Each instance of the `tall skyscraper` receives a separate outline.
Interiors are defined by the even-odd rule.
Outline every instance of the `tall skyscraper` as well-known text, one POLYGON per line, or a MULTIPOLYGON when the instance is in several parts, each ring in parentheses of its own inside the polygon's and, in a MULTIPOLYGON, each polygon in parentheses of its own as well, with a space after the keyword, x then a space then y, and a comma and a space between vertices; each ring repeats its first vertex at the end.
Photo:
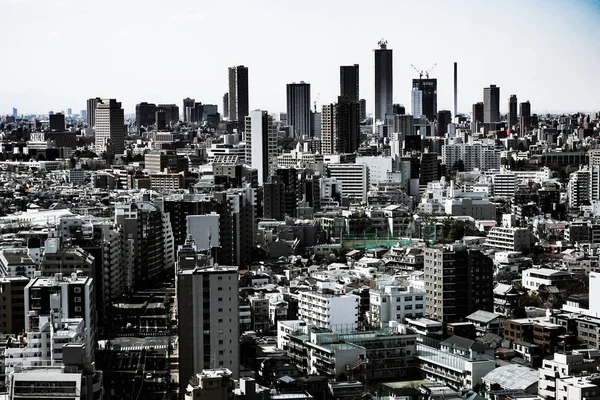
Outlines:
POLYGON ((136 105, 136 125, 138 128, 143 127, 147 127, 153 125, 155 122, 156 105, 152 103, 142 102, 136 105))
POLYGON ((366 120, 367 116, 367 114, 366 109, 367 111, 366 100, 364 99, 360 99, 359 104, 360 102, 360 112, 361 120, 366 120))
MULTIPOLYGON (((412 87, 418 89, 422 94, 422 112, 420 115, 425 115, 429 121, 434 121, 437 115, 437 79, 433 78, 421 78, 417 79, 413 79, 412 83, 412 87)), ((415 116, 419 115, 414 114, 415 116)))
POLYGON ((49 116, 49 127, 50 131, 58 132, 62 132, 65 131, 65 115, 62 113, 57 113, 49 116))
POLYGON ((448 126, 452 121, 452 115, 450 110, 440 110, 437 114, 438 136, 445 136, 448 132, 448 126))
POLYGON ((474 132, 478 130, 477 125, 483 123, 484 117, 484 104, 483 102, 480 102, 473 104, 472 111, 471 127, 471 131, 474 132))
POLYGON ((358 102, 360 101, 359 88, 359 64, 355 64, 350 66, 340 66, 340 96, 345 97, 352 101, 358 102))
POLYGON ((380 48, 375 50, 375 110, 374 121, 386 121, 386 115, 392 115, 393 93, 393 53, 391 49, 387 49, 387 41, 381 40, 378 44, 380 48))
POLYGON ((193 111, 192 111, 195 105, 195 99, 189 98, 185 98, 183 101, 183 121, 188 123, 191 122, 191 116, 193 111))
POLYGON ((418 88, 413 87, 411 94, 411 111, 412 115, 416 118, 421 117, 423 114, 423 92, 418 88))
POLYGON ((321 116, 322 116, 321 131, 321 150, 323 154, 334 154, 353 153, 358 149, 360 142, 360 103, 348 101, 347 98, 339 96, 337 103, 323 105, 321 116))
POLYGON ((12 114, 15 119, 18 117, 18 112, 17 108, 14 108, 13 106, 12 114))
POLYGON ((246 145, 245 163, 258 170, 258 184, 262 186, 266 182, 268 181, 268 177, 274 173, 277 160, 277 134, 276 127, 271 116, 269 116, 267 111, 261 110, 253 110, 245 120, 245 129, 244 134, 246 145))
POLYGON ((530 117, 531 115, 531 105, 529 101, 527 101, 519 104, 519 113, 520 117, 530 117))
POLYGON ((125 135, 124 116, 124 112, 120 102, 118 102, 114 99, 102 99, 95 108, 95 149, 98 154, 106 152, 108 157, 112 158, 117 155, 122 155, 125 149, 124 144, 125 135))
POLYGON ((287 84, 287 109, 288 125, 292 125, 292 136, 295 138, 300 138, 303 136, 311 136, 310 103, 310 84, 303 82, 297 83, 287 84))
POLYGON ((457 85, 458 85, 457 78, 457 62, 454 62, 454 117, 456 118, 457 114, 458 116, 457 109, 457 99, 458 93, 457 95, 458 90, 457 85))
POLYGON ((491 123, 500 122, 500 88, 495 85, 490 85, 490 87, 484 88, 484 123, 491 123))
POLYGON ((229 93, 225 93, 223 96, 223 118, 225 119, 229 119, 229 93))
POLYGON ((424 257, 425 287, 428 294, 426 300, 426 312, 428 317, 443 322, 449 322, 462 320, 472 313, 478 310, 493 311, 493 261, 479 250, 469 249, 466 245, 460 244, 426 249, 424 257))
POLYGON ((164 113, 165 122, 167 125, 171 124, 175 124, 179 122, 179 107, 175 104, 158 104, 155 111, 164 113))
POLYGON ((243 66, 235 66, 229 68, 229 119, 232 121, 237 121, 240 131, 244 126, 245 117, 249 115, 249 104, 248 81, 248 68, 243 66))
POLYGON ((508 128, 511 129, 518 123, 517 106, 517 96, 515 95, 511 95, 509 99, 508 109, 507 120, 508 124, 508 128))
POLYGON ((97 104, 101 102, 101 98, 92 98, 87 100, 87 124, 88 128, 93 128, 95 125, 95 115, 97 104))
POLYGON ((239 373, 239 321, 238 288, 238 268, 229 266, 213 266, 199 267, 198 258, 193 241, 187 241, 178 253, 177 299, 179 322, 179 377, 180 393, 184 393, 191 377, 207 369, 228 368, 236 378, 239 373))

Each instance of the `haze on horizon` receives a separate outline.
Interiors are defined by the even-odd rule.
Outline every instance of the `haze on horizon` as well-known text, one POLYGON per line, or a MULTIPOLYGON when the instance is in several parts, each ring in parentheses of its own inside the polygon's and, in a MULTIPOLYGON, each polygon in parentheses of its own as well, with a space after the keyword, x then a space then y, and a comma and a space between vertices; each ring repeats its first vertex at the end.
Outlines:
POLYGON ((548 0, 488 2, 431 0, 321 1, 263 0, 247 1, 140 0, 89 2, 85 0, 0 0, 0 7, 5 17, 0 25, 0 40, 5 56, 1 65, 0 114, 10 114, 15 106, 21 114, 44 113, 72 108, 74 114, 85 108, 87 97, 110 97, 121 101, 127 113, 135 112, 135 104, 143 101, 181 104, 183 98, 191 97, 204 103, 217 104, 222 112, 222 96, 228 90, 227 67, 238 64, 249 67, 250 108, 273 112, 286 111, 286 83, 304 81, 311 84, 312 100, 320 105, 336 101, 339 90, 339 65, 360 64, 360 95, 367 100, 369 113, 373 112, 374 72, 373 50, 383 37, 394 52, 394 102, 410 106, 411 80, 419 75, 410 65, 426 70, 437 64, 430 76, 438 78, 438 109, 453 109, 452 64, 458 62, 458 111, 469 115, 472 103, 483 100, 483 86, 500 85, 501 111, 506 112, 509 94, 517 94, 519 102, 530 100, 533 113, 587 111, 600 111, 600 2, 596 0, 548 0))

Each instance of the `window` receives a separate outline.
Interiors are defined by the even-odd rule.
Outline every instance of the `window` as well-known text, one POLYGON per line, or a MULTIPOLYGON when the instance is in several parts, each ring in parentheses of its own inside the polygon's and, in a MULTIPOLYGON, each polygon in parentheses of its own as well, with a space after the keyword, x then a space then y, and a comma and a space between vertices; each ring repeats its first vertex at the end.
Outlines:
POLYGON ((224 289, 222 287, 218 287, 218 291, 222 291, 224 289))
POLYGON ((81 307, 79 306, 75 306, 74 309, 75 312, 81 312, 81 307))
POLYGON ((223 321, 223 319, 218 319, 218 323, 222 323, 223 321))
POLYGON ((80 303, 81 301, 81 297, 75 297, 74 300, 76 303, 80 303))

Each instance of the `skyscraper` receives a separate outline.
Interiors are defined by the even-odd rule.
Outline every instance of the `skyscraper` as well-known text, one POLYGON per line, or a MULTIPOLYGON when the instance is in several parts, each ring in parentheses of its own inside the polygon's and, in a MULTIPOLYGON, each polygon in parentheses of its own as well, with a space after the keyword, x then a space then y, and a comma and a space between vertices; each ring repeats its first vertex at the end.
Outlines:
POLYGON ((249 115, 248 72, 248 68, 243 66, 234 66, 229 68, 229 93, 228 97, 229 101, 229 119, 232 121, 237 121, 240 131, 244 126, 245 117, 249 115))
POLYGON ((478 130, 477 125, 481 123, 483 123, 484 115, 484 104, 483 102, 479 102, 474 104, 473 103, 472 112, 471 127, 471 131, 474 132, 478 130))
POLYGON ((244 134, 246 145, 245 163, 258 170, 258 184, 262 186, 274 172, 276 166, 277 156, 277 137, 276 126, 274 125, 272 117, 268 115, 267 111, 261 110, 253 110, 245 120, 245 129, 244 134))
POLYGON ((17 108, 14 108, 13 106, 12 114, 15 119, 18 117, 18 112, 17 108))
POLYGON ((188 123, 191 122, 191 117, 193 107, 194 109, 195 103, 195 99, 189 98, 185 98, 183 101, 183 121, 188 123))
POLYGON ((517 96, 515 95, 511 95, 509 99, 508 109, 507 120, 508 124, 508 128, 511 129, 518 123, 517 106, 517 96))
POLYGON ((334 154, 353 153, 357 150, 360 143, 360 103, 348 101, 345 97, 340 96, 337 103, 323 105, 322 111, 321 138, 321 150, 323 154, 334 154))
POLYGON ((411 94, 411 110, 413 117, 417 118, 422 116, 423 114, 423 92, 418 88, 413 87, 411 94))
POLYGON ((393 53, 391 49, 387 49, 387 41, 382 40, 378 42, 379 48, 375 50, 375 110, 374 121, 386 121, 386 115, 392 115, 393 93, 393 53))
POLYGON ((500 102, 500 88, 495 85, 490 85, 490 87, 484 88, 484 94, 483 92, 484 102, 484 123, 494 123, 500 121, 500 110, 499 106, 500 102))
POLYGON ((287 109, 288 125, 292 125, 292 136, 295 138, 300 138, 303 136, 311 136, 310 103, 310 84, 303 82, 297 83, 287 84, 287 109))
POLYGON ((95 115, 97 104, 100 103, 101 99, 99 98, 92 98, 87 100, 87 124, 88 128, 93 128, 95 125, 95 115))
POLYGON ((360 101, 359 88, 359 64, 355 64, 350 66, 340 66, 340 96, 345 97, 352 101, 358 102, 360 101))
POLYGON ((458 93, 457 95, 458 90, 457 85, 458 85, 457 78, 457 62, 454 62, 454 114, 455 118, 458 114, 457 113, 457 99, 458 93))
POLYGON ((65 115, 62 113, 57 113, 49 116, 49 127, 50 131, 58 132, 62 132, 65 131, 65 115))
POLYGON ((238 267, 225 266, 199 267, 198 258, 193 241, 187 241, 178 254, 177 298, 179 322, 179 378, 180 392, 184 393, 191 377, 207 369, 228 368, 236 378, 239 372, 239 344, 238 267))
POLYGON ((450 110, 441 110, 437 113, 438 135, 439 136, 445 136, 448 132, 448 126, 452 121, 452 115, 450 110))
MULTIPOLYGON (((417 79, 413 79, 412 84, 413 88, 416 88, 421 91, 422 95, 422 111, 421 115, 425 115, 429 121, 434 121, 436 117, 437 113, 437 79, 433 78, 421 78, 417 79)), ((414 113, 415 117, 420 116, 415 114, 414 113)))
POLYGON ((519 113, 520 117, 530 117, 531 115, 531 105, 529 101, 524 102, 520 103, 519 108, 519 113))
POLYGON ((367 116, 366 109, 367 111, 366 100, 364 99, 360 99, 359 104, 360 102, 360 106, 361 112, 360 111, 361 120, 366 120, 367 116))
POLYGON ((225 93, 223 96, 223 118, 225 119, 229 119, 229 93, 225 93))
POLYGON ((175 124, 179 122, 179 107, 175 104, 159 104, 155 107, 157 112, 164 112, 165 124, 175 124))
POLYGON ((156 105, 152 103, 142 102, 136 105, 136 125, 138 128, 143 127, 147 127, 154 124, 155 122, 156 105))
POLYGON ((95 149, 98 154, 106 152, 109 159, 117 155, 122 155, 124 151, 125 128, 124 123, 124 112, 120 103, 113 99, 102 99, 97 105, 94 110, 95 114, 95 149))

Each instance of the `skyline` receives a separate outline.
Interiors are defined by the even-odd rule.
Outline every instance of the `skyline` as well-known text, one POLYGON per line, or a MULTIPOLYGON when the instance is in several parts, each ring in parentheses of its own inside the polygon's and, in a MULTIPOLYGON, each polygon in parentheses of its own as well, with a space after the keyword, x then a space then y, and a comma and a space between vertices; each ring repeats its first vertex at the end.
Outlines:
POLYGON ((0 114, 9 114, 15 106, 21 115, 71 109, 76 113, 85 108, 86 99, 94 97, 116 98, 130 114, 141 101, 181 104, 184 98, 191 97, 206 104, 217 104, 222 113, 222 96, 228 89, 228 67, 241 64, 249 68, 249 108, 280 112, 286 111, 286 84, 303 81, 311 84, 311 107, 315 100, 319 107, 336 101, 339 90, 339 66, 360 64, 360 97, 366 99, 368 114, 374 112, 374 49, 383 37, 394 52, 394 103, 404 104, 409 110, 412 79, 419 76, 410 65, 426 70, 437 64, 430 77, 438 78, 438 110, 453 110, 453 62, 458 62, 458 112, 469 115, 473 103, 483 100, 483 88, 494 84, 500 87, 500 111, 506 114, 510 95, 516 94, 519 102, 530 100, 533 113, 587 111, 598 111, 597 95, 600 85, 596 72, 600 67, 600 2, 587 0, 563 1, 534 1, 525 5, 513 0, 490 6, 470 1, 450 4, 440 1, 427 2, 427 7, 413 1, 378 1, 377 6, 388 12, 370 14, 355 0, 340 4, 321 4, 313 0, 302 3, 258 1, 248 8, 242 1, 204 5, 186 0, 180 0, 165 4, 158 1, 118 3, 112 0, 97 4, 81 4, 72 0, 0 0, 2 8, 25 17, 8 19, 0 28, 4 48, 24 49, 22 58, 14 57, 2 67, 8 78, 0 89, 0 114), (228 24, 248 28, 242 36, 237 29, 222 29, 228 24), (348 31, 346 22, 357 20, 358 28, 348 31), (432 20, 402 16, 429 14, 432 20))

